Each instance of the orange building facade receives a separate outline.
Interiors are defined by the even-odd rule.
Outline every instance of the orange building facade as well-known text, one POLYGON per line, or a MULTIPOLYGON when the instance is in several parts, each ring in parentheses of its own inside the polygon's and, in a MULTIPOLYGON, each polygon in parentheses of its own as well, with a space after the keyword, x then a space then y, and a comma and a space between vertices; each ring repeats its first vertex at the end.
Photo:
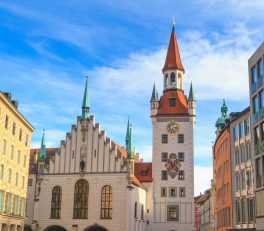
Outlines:
POLYGON ((222 130, 218 132, 218 135, 214 145, 214 165, 215 179, 216 201, 216 218, 217 220, 215 229, 219 231, 223 231, 231 229, 233 225, 233 221, 232 214, 233 214, 232 207, 232 191, 231 185, 232 187, 231 163, 231 156, 230 143, 231 139, 230 132, 230 127, 228 123, 222 130))

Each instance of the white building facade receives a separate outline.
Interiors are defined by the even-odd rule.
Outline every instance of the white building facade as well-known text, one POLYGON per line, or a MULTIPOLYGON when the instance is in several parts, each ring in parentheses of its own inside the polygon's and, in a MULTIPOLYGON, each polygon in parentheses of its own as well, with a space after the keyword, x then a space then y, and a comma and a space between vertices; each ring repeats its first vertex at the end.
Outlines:
POLYGON ((132 140, 132 128, 128 120, 125 144, 126 148, 121 147, 106 136, 105 132, 100 130, 100 125, 96 123, 94 116, 89 115, 89 109, 88 84, 86 83, 82 109, 82 116, 77 118, 76 125, 72 125, 71 132, 66 134, 66 140, 61 142, 60 149, 46 149, 44 134, 42 141, 41 148, 31 150, 31 155, 28 194, 27 215, 27 230, 62 231, 147 231, 166 230, 170 231, 193 230, 194 226, 193 216, 194 210, 193 204, 194 196, 193 167, 193 131, 195 120, 195 99, 191 85, 188 99, 184 94, 183 87, 183 79, 184 71, 180 58, 175 32, 173 27, 165 65, 163 69, 164 79, 164 89, 163 96, 159 99, 154 85, 151 101, 151 117, 153 128, 153 163, 143 163, 135 153, 135 149, 132 140))

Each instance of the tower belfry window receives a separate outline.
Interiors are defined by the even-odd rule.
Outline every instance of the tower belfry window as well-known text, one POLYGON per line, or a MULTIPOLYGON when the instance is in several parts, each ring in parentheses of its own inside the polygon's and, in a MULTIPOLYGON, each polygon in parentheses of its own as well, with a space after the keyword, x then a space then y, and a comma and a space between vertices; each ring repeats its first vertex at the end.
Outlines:
POLYGON ((167 86, 169 82, 168 79, 168 74, 165 74, 165 86, 167 86))
POLYGON ((175 74, 173 71, 170 76, 170 81, 171 85, 174 85, 175 83, 175 74))

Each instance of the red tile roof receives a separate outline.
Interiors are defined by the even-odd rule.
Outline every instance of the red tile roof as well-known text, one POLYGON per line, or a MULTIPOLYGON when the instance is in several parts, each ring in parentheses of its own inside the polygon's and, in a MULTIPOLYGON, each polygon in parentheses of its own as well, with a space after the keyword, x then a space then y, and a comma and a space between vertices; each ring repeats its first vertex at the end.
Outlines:
POLYGON ((166 60, 164 66, 162 70, 163 72, 170 69, 178 69, 184 72, 184 68, 182 64, 180 55, 177 41, 175 31, 173 26, 173 28, 171 34, 170 40, 167 52, 166 60))
MULTIPOLYGON (((37 163, 35 161, 35 155, 40 153, 40 149, 31 149, 30 152, 30 158, 29 169, 29 173, 37 173, 37 163)), ((49 160, 49 158, 55 156, 55 154, 58 150, 58 148, 46 148, 47 160, 49 160)))
POLYGON ((187 100, 185 96, 183 91, 172 90, 168 90, 163 92, 163 96, 161 97, 158 110, 157 115, 178 115, 176 114, 183 115, 188 115, 188 107, 187 100), (177 104, 173 107, 170 106, 170 99, 171 97, 175 97, 176 103, 177 104))
POLYGON ((116 145, 117 149, 117 151, 121 153, 121 154, 125 159, 127 156, 127 151, 122 147, 115 143, 114 144, 116 145))
POLYGON ((205 202, 210 196, 211 195, 205 194, 201 195, 195 202, 195 204, 201 204, 205 202))
POLYGON ((135 175, 137 179, 138 179, 140 183, 147 182, 152 182, 153 178, 152 180, 152 163, 135 163, 135 175), (142 174, 143 172, 147 175, 142 174))

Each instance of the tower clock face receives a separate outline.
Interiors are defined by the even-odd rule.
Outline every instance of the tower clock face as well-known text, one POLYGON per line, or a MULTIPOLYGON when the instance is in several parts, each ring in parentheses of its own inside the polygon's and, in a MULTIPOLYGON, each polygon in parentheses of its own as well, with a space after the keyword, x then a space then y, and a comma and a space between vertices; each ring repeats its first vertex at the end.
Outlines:
POLYGON ((170 121, 167 126, 167 129, 170 134, 174 134, 178 132, 179 128, 179 124, 174 121, 170 121))

